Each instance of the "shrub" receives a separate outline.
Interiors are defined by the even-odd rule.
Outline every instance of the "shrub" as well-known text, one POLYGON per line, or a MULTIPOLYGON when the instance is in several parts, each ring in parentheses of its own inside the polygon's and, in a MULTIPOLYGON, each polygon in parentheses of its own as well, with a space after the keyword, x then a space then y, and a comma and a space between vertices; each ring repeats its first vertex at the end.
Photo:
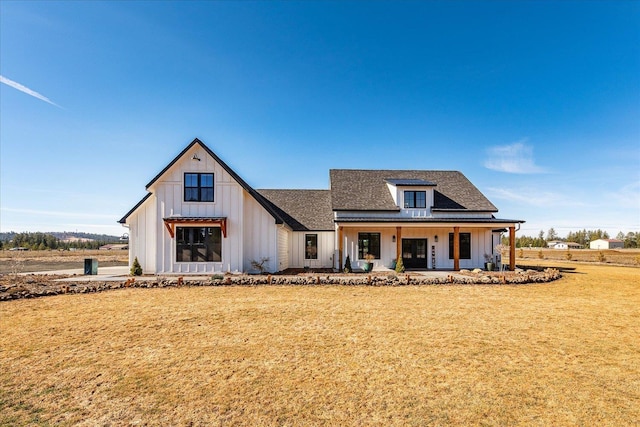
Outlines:
POLYGON ((524 258, 524 252, 522 248, 519 249, 518 257, 520 258, 524 258))
POLYGON ((137 257, 135 257, 134 260, 133 264, 130 269, 130 274, 135 276, 139 276, 143 274, 143 271, 141 266, 139 262, 137 257))
POLYGON ((598 252, 597 259, 599 262, 605 262, 606 260, 606 258, 603 252, 599 251, 601 252, 598 252))
POLYGON ((346 273, 350 273, 352 270, 351 264, 350 257, 348 254, 345 261, 344 270, 342 270, 346 273))
POLYGON ((404 268, 402 256, 399 256, 397 260, 395 269, 396 273, 403 273, 405 270, 405 266, 404 268))
POLYGON ((565 255, 565 258, 570 261, 572 259, 572 255, 568 249, 565 255))
POLYGON ((268 257, 263 257, 259 260, 261 261, 251 260, 251 265, 253 269, 257 270, 261 273, 259 274, 263 274, 267 271, 267 267, 264 265, 269 262, 270 258, 268 257))
POLYGON ((539 259, 543 259, 545 258, 544 255, 543 251, 541 250, 539 250, 538 253, 538 257, 539 259))

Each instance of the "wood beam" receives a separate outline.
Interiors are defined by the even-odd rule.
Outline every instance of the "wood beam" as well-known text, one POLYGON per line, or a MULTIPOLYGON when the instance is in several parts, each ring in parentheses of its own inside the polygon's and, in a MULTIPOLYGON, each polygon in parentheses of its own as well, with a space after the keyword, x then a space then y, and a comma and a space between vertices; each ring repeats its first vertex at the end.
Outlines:
POLYGON ((164 222, 165 226, 167 229, 171 238, 175 238, 175 234, 174 223, 167 222, 166 219, 164 222))
POLYGON ((515 252, 515 227, 513 226, 509 228, 509 265, 510 271, 515 271, 515 263, 516 259, 515 252))
POLYGON ((455 226, 457 227, 454 227, 453 246, 454 254, 454 270, 458 271, 459 270, 460 270, 459 262, 460 256, 460 250, 459 233, 460 227, 455 226))

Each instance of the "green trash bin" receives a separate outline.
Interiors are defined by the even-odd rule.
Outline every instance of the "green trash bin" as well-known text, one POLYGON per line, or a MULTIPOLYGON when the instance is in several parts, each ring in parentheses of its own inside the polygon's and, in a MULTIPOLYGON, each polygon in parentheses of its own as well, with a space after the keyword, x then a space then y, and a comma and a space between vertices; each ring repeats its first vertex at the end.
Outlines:
POLYGON ((86 258, 84 261, 84 274, 87 275, 97 275, 98 265, 98 260, 93 258, 86 258))

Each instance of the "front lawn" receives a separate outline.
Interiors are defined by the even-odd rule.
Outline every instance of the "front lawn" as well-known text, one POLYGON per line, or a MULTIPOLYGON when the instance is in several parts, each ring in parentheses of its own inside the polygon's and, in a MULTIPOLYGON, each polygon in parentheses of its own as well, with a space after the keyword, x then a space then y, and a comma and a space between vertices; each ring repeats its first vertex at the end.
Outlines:
POLYGON ((144 289, 121 289, 103 293, 64 295, 0 303, 0 425, 130 425, 382 425, 469 424, 512 425, 634 425, 640 417, 640 269, 634 268, 572 264, 577 270, 547 284, 483 286, 449 285, 387 287, 347 286, 245 286, 144 289))

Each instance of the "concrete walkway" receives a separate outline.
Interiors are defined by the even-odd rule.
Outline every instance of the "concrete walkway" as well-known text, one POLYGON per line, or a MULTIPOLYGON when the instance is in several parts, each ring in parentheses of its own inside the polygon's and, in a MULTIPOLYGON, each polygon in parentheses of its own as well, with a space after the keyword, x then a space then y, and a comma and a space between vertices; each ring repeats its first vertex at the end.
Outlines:
POLYGON ((97 271, 98 275, 84 275, 84 268, 45 271, 29 272, 20 273, 20 275, 31 275, 35 274, 40 275, 63 275, 74 276, 72 277, 58 280, 65 281, 109 281, 124 280, 125 277, 129 276, 129 266, 111 266, 109 267, 99 267, 97 271))
MULTIPOLYGON (((99 267, 97 271, 97 275, 84 275, 84 268, 20 273, 23 275, 29 275, 33 274, 46 275, 61 275, 72 276, 61 279, 56 279, 56 281, 67 282, 119 281, 127 280, 130 276, 128 266, 113 266, 109 267, 99 267)), ((158 277, 176 277, 180 276, 190 280, 207 280, 211 278, 212 274, 161 274, 159 275, 139 276, 135 277, 135 281, 150 281, 157 280, 158 277)), ((421 271, 409 271, 408 273, 414 276, 445 278, 449 276, 457 276, 458 272, 445 270, 423 270, 421 271)), ((386 268, 374 269, 372 273, 392 272, 386 268)), ((327 274, 320 274, 319 275, 324 276, 327 274)), ((364 275, 367 273, 360 273, 364 275)))

